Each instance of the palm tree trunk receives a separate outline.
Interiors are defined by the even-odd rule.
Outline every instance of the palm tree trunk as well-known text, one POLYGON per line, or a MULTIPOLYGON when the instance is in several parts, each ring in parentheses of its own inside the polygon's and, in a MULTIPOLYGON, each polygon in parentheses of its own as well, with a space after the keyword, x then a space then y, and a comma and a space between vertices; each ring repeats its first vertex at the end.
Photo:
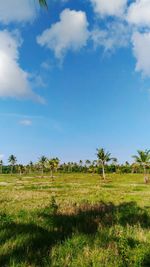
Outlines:
POLYGON ((143 165, 144 175, 144 183, 147 184, 148 182, 148 177, 146 175, 146 169, 145 165, 143 165))
POLYGON ((53 170, 51 170, 51 178, 53 178, 53 170))
POLYGON ((105 181, 106 176, 105 175, 105 169, 103 164, 102 167, 102 176, 105 181))
POLYGON ((11 165, 11 176, 13 172, 13 165, 11 165))

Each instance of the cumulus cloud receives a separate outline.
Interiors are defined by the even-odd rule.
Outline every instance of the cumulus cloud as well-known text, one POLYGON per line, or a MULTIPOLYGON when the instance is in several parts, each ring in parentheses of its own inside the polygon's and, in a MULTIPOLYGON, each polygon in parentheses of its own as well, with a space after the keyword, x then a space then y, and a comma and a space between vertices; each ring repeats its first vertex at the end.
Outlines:
POLYGON ((19 122, 21 125, 27 126, 31 126, 32 125, 32 121, 29 119, 24 119, 19 122))
POLYGON ((94 9, 95 13, 102 17, 107 16, 115 16, 119 17, 123 15, 125 11, 127 3, 127 0, 90 0, 94 9))
POLYGON ((141 26, 146 26, 150 27, 150 1, 148 0, 137 0, 131 4, 128 9, 127 19, 129 23, 136 24, 134 25, 141 26))
POLYGON ((34 19, 36 14, 35 9, 35 1, 31 0, 0 0, 0 22, 4 24, 7 24, 11 22, 25 22, 30 21, 34 19))
POLYGON ((112 22, 110 25, 109 23, 105 29, 96 28, 92 31, 91 36, 92 39, 94 43, 95 47, 102 46, 103 46, 105 51, 108 51, 113 50, 120 47, 124 47, 128 46, 130 38, 130 30, 127 25, 120 22, 112 22))
POLYGON ((132 38, 133 48, 133 52, 135 57, 137 61, 136 66, 136 71, 141 71, 143 75, 150 76, 150 56, 149 58, 150 52, 150 32, 145 33, 141 33, 137 32, 133 34, 132 38))
POLYGON ((21 45, 21 40, 18 36, 13 34, 8 31, 4 30, 5 31, 0 31, 0 97, 4 97, 29 98, 34 99, 38 101, 42 101, 42 98, 34 93, 31 88, 29 78, 30 75, 20 67, 19 62, 19 48, 21 45))
POLYGON ((41 46, 45 46, 50 49, 54 51, 56 57, 60 59, 64 56, 68 49, 69 50, 76 51, 80 49, 86 45, 89 35, 88 28, 88 24, 85 12, 81 11, 77 11, 68 9, 65 9, 60 15, 60 21, 54 24, 48 29, 45 30, 41 35, 37 37, 37 41, 41 46))

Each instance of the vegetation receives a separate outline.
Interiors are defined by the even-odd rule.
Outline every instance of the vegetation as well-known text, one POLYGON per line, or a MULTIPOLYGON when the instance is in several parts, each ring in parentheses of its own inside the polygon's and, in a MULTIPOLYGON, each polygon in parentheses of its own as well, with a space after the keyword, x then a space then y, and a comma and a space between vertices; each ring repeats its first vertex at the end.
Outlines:
POLYGON ((48 158, 44 156, 44 155, 40 157, 38 161, 34 163, 31 161, 26 165, 21 164, 17 164, 17 159, 15 155, 11 155, 8 160, 9 165, 4 164, 2 160, 0 162, 0 173, 6 174, 11 173, 19 173, 20 175, 25 174, 34 174, 43 176, 48 174, 50 171, 50 177, 53 178, 56 172, 70 173, 74 172, 100 174, 104 180, 107 180, 107 174, 114 173, 144 173, 144 182, 147 183, 149 182, 148 177, 150 170, 150 150, 146 150, 144 151, 138 150, 136 155, 133 156, 135 161, 131 164, 127 161, 123 164, 119 164, 116 158, 112 157, 110 152, 106 152, 104 148, 98 148, 96 151, 97 161, 96 159, 92 161, 87 159, 86 161, 80 160, 77 162, 60 163, 60 160, 57 158, 48 158))
POLYGON ((112 158, 110 152, 106 152, 102 147, 96 150, 97 160, 89 160, 76 162, 60 163, 59 158, 48 158, 42 155, 36 163, 30 161, 28 165, 17 164, 17 159, 15 155, 11 155, 8 159, 9 165, 5 165, 1 159, 0 164, 0 266, 5 267, 76 267, 113 267, 143 267, 150 266, 150 185, 148 182, 148 176, 150 168, 150 154, 149 150, 141 151, 138 150, 137 155, 133 157, 135 161, 131 164, 127 161, 123 164, 119 164, 116 158, 112 158), (146 177, 146 185, 142 180, 143 172, 146 177))
POLYGON ((148 179, 146 175, 146 168, 149 166, 150 162, 150 150, 146 150, 144 151, 138 150, 137 153, 138 151, 138 155, 134 155, 133 158, 135 159, 136 163, 137 163, 143 167, 144 176, 144 180, 146 184, 148 181, 148 179))
POLYGON ((104 180, 105 178, 105 164, 109 162, 109 161, 113 159, 110 157, 112 155, 108 152, 104 152, 106 151, 102 148, 98 149, 97 150, 97 154, 98 162, 101 166, 102 168, 102 176, 104 180))
POLYGON ((39 0, 39 4, 42 6, 47 7, 47 1, 45 0, 39 0))
POLYGON ((11 175, 12 175, 14 167, 17 161, 16 157, 14 155, 10 155, 9 159, 8 160, 9 164, 10 162, 11 168, 11 175))
POLYGON ((27 175, 0 175, 0 266, 6 267, 47 267, 51 266, 86 267, 107 267, 135 267, 150 266, 150 236, 149 232, 150 222, 150 189, 149 184, 145 185, 142 181, 142 174, 107 174, 107 182, 99 178, 99 174, 87 173, 59 173, 55 174, 55 179, 50 179, 47 172, 42 179, 40 171, 38 176, 37 174, 27 175))

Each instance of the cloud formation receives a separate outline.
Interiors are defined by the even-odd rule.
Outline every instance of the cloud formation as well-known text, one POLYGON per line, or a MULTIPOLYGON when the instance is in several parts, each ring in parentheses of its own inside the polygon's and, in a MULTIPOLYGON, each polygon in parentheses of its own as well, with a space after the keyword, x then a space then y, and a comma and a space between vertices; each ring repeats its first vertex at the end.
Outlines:
POLYGON ((103 46, 105 51, 115 50, 117 48, 123 47, 127 47, 130 39, 130 31, 128 27, 128 26, 121 22, 113 22, 109 24, 108 24, 106 28, 105 29, 101 29, 98 27, 97 27, 92 31, 91 36, 92 39, 96 48, 100 46, 103 46))
POLYGON ((32 125, 32 121, 29 119, 24 119, 19 122, 21 125, 27 126, 31 126, 32 125))
POLYGON ((95 13, 100 16, 102 17, 107 16, 115 16, 119 17, 123 15, 125 11, 127 3, 127 0, 90 0, 94 9, 95 13))
POLYGON ((132 38, 133 48, 133 52, 137 62, 136 63, 136 71, 140 71, 146 76, 150 76, 150 56, 149 58, 150 52, 150 32, 145 33, 141 33, 137 32, 133 34, 132 38))
POLYGON ((60 15, 60 21, 52 25, 50 28, 45 30, 41 35, 37 37, 37 41, 41 46, 45 46, 50 49, 54 51, 56 57, 60 59, 62 59, 68 50, 76 51, 79 50, 86 45, 89 36, 88 25, 88 24, 85 12, 81 11, 77 11, 68 9, 65 9, 60 15))
POLYGON ((30 98, 38 101, 42 101, 41 97, 37 95, 32 91, 29 79, 29 73, 28 73, 21 68, 19 64, 19 46, 20 48, 22 42, 19 36, 20 35, 14 34, 6 30, 2 31, 0 31, 0 97, 30 98))
POLYGON ((36 13, 35 6, 35 1, 29 0, 0 0, 0 22, 4 24, 8 24, 11 22, 23 22, 32 21, 35 17, 36 13))
POLYGON ((150 27, 150 1, 148 0, 137 0, 131 4, 128 9, 127 19, 129 23, 131 23, 141 27, 141 26, 145 26, 150 27))

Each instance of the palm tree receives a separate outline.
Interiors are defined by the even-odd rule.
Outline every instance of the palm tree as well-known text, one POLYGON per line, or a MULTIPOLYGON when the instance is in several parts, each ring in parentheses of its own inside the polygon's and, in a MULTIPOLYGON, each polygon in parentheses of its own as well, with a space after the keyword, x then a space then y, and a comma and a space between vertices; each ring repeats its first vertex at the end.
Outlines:
POLYGON ((47 159, 45 156, 41 156, 39 160, 39 165, 41 169, 42 173, 42 177, 43 177, 44 169, 47 159))
POLYGON ((34 165, 32 161, 31 160, 27 166, 27 169, 30 174, 32 173, 34 165))
POLYGON ((91 161, 87 159, 85 162, 85 164, 88 166, 86 167, 90 166, 91 162, 91 161))
POLYGON ((0 174, 2 174, 3 170, 3 160, 0 160, 0 174))
POLYGON ((105 181, 106 176, 105 175, 105 164, 111 160, 114 159, 110 157, 111 153, 107 152, 104 152, 106 151, 102 148, 98 148, 100 149, 97 149, 97 155, 96 153, 98 160, 98 162, 102 168, 102 176, 105 181))
POLYGON ((146 168, 150 163, 150 150, 144 150, 146 151, 139 150, 137 151, 138 155, 134 155, 133 157, 135 160, 135 162, 141 166, 142 166, 144 175, 144 182, 147 183, 148 181, 148 179, 146 175, 146 168))
POLYGON ((57 170, 58 168, 59 163, 59 159, 57 158, 53 158, 51 159, 47 159, 46 164, 45 164, 48 169, 50 170, 51 174, 51 178, 53 178, 53 172, 57 170))
POLYGON ((81 173, 82 169, 83 161, 81 160, 79 160, 79 170, 81 173))
POLYGON ((17 161, 16 157, 14 155, 10 155, 8 159, 9 164, 10 162, 11 168, 11 175, 12 175, 14 167, 17 161))
POLYGON ((18 171, 20 175, 21 176, 24 170, 24 166, 21 164, 20 164, 16 167, 18 167, 18 171))

